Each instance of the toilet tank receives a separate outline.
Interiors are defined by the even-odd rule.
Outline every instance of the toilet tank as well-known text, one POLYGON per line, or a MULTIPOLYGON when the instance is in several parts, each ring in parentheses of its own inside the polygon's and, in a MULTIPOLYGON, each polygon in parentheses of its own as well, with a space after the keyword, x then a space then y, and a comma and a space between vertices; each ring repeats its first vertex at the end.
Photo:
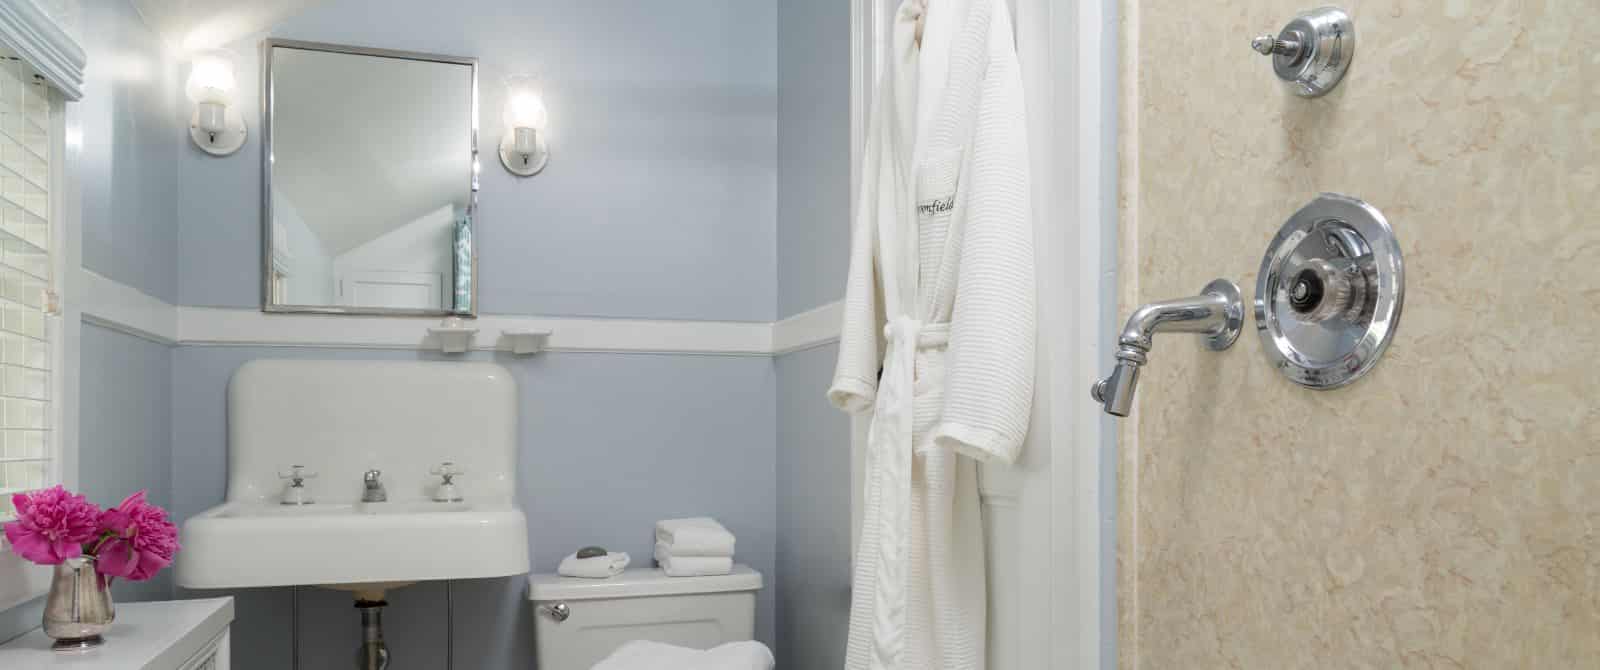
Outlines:
POLYGON ((746 566, 737 564, 730 575, 697 577, 668 577, 659 569, 632 569, 609 579, 569 578, 551 574, 530 575, 529 597, 533 601, 537 665, 539 669, 580 670, 589 668, 627 641, 642 639, 701 649, 753 638, 756 592, 762 588, 762 574, 746 566))

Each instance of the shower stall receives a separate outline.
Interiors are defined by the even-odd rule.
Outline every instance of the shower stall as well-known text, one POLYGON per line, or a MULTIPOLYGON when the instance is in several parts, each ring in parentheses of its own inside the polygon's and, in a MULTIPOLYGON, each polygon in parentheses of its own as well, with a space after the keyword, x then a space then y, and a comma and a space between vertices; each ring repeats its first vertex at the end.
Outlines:
MULTIPOLYGON (((1581 47, 1600 31, 1600 4, 1499 1, 1343 3, 1341 23, 1312 3, 1271 0, 1203 4, 1132 0, 1068 3, 1014 0, 1034 153, 1040 288, 1039 398, 1027 455, 1018 468, 984 470, 982 489, 990 552, 990 668, 1585 667, 1600 651, 1600 497, 1593 495, 1600 477, 1600 377, 1587 368, 1600 351, 1600 235, 1590 220, 1600 203, 1600 60, 1581 47)), ((855 98, 864 100, 872 63, 857 59, 855 98)), ((881 16, 894 2, 864 2, 881 16)))

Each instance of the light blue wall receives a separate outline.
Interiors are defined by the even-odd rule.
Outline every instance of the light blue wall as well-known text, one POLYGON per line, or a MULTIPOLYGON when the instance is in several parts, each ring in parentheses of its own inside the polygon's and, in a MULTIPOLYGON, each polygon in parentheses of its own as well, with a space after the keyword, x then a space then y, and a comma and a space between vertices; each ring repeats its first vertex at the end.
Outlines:
MULTIPOLYGON (((774 0, 692 0, 664 3, 612 0, 564 2, 514 0, 333 0, 292 17, 270 31, 272 36, 471 56, 480 59, 482 181, 480 197, 480 301, 484 313, 770 321, 775 309, 776 12, 774 0), (505 76, 526 71, 543 75, 550 114, 551 165, 538 177, 518 180, 501 168, 494 152, 500 138, 505 76)), ((220 160, 185 146, 178 164, 182 181, 180 302, 189 305, 256 307, 259 303, 259 196, 258 39, 233 45, 239 57, 240 106, 251 128, 250 142, 236 155, 220 160)))
POLYGON ((40 597, 5 610, 0 610, 0 644, 40 627, 45 597, 40 597))
POLYGON ((777 606, 778 668, 836 668, 843 667, 850 599, 851 555, 850 427, 848 417, 827 403, 824 396, 831 379, 838 346, 832 344, 777 357, 777 466, 780 473, 777 484, 777 606))
MULTIPOLYGON (((79 491, 104 508, 118 504, 124 497, 142 489, 147 491, 150 502, 172 509, 172 391, 171 383, 172 348, 91 324, 84 324, 81 331, 80 376, 79 491)), ((148 582, 117 581, 113 593, 118 602, 172 598, 172 575, 169 569, 148 582)))
MULTIPOLYGON (((704 513, 721 519, 738 537, 738 558, 770 579, 757 601, 758 639, 774 642, 776 509, 775 374, 771 360, 762 357, 549 353, 524 359, 481 353, 467 358, 502 362, 516 377, 522 404, 519 473, 535 571, 553 571, 561 556, 589 543, 629 552, 638 565, 650 565, 654 520, 704 513)), ((184 518, 222 501, 226 489, 226 383, 240 364, 256 358, 437 359, 440 355, 385 351, 278 348, 181 347, 173 355, 173 448, 174 512, 184 518)), ((458 668, 531 668, 532 620, 521 579, 462 583, 456 600, 458 668)), ((266 590, 248 592, 240 602, 235 657, 243 669, 280 668, 288 640, 287 591, 266 590)), ((326 665, 310 664, 306 668, 345 668, 357 637, 348 595, 307 592, 301 605, 305 657, 332 655, 326 665)), ((397 592, 386 618, 390 636, 425 654, 441 653, 445 639, 436 627, 442 607, 443 587, 427 585, 397 592)))
MULTIPOLYGON (((88 323, 81 330, 80 373, 79 491, 101 507, 113 506, 129 494, 147 489, 149 501, 166 507, 171 504, 171 427, 172 415, 171 376, 172 348, 88 323)), ((117 602, 170 599, 174 592, 170 569, 145 582, 116 581, 112 592, 117 602)), ((0 642, 39 626, 43 599, 0 612, 0 642)))
POLYGON ((85 267, 168 302, 177 301, 177 233, 178 181, 173 169, 181 127, 176 120, 176 69, 158 38, 126 0, 85 0, 82 13, 84 46, 88 59, 86 94, 78 105, 83 134, 81 160, 82 208, 82 254, 85 267))
MULTIPOLYGON (((841 298, 847 268, 850 224, 850 4, 844 0, 780 3, 778 14, 778 315, 783 318, 841 298)), ((777 378, 778 562, 777 654, 780 668, 835 668, 843 666, 850 597, 850 430, 848 418, 824 400, 838 350, 835 344, 779 356, 775 366, 777 378)))
POLYGON ((778 175, 777 220, 778 314, 781 319, 842 298, 847 263, 850 226, 850 3, 846 0, 819 0, 780 3, 778 21, 778 175))
MULTIPOLYGON (((174 68, 158 38, 126 0, 85 0, 80 10, 83 45, 87 55, 86 95, 73 112, 81 125, 82 251, 84 267, 166 301, 176 300, 176 179, 170 167, 175 156, 174 68)), ((170 493, 170 351, 167 347, 87 324, 82 329, 80 356, 80 491, 100 505, 116 504, 124 496, 144 487, 158 504, 168 504, 170 493)), ((9 639, 38 626, 43 599, 0 612, 0 640, 9 639)), ((118 582, 114 594, 121 601, 167 598, 173 593, 170 573, 144 583, 118 582)))

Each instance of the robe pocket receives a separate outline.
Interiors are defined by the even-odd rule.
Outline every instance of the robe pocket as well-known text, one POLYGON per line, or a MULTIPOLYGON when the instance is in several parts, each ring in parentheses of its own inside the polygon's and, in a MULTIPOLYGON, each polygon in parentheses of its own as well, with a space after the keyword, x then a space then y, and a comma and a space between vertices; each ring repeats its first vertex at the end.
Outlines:
POLYGON ((925 158, 919 167, 917 183, 917 207, 919 216, 923 219, 949 217, 954 208, 959 186, 963 150, 958 149, 934 152, 925 158))

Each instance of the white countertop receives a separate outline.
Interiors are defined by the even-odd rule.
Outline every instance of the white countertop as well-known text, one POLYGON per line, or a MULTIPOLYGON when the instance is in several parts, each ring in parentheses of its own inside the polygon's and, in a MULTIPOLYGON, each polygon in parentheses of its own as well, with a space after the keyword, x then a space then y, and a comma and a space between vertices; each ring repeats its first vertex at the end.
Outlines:
POLYGON ((0 646, 0 668, 20 670, 39 668, 71 668, 75 670, 169 670, 176 668, 199 652, 231 623, 234 617, 233 598, 223 598, 117 604, 115 622, 105 636, 105 644, 84 652, 56 652, 49 650, 53 641, 38 628, 0 646))

